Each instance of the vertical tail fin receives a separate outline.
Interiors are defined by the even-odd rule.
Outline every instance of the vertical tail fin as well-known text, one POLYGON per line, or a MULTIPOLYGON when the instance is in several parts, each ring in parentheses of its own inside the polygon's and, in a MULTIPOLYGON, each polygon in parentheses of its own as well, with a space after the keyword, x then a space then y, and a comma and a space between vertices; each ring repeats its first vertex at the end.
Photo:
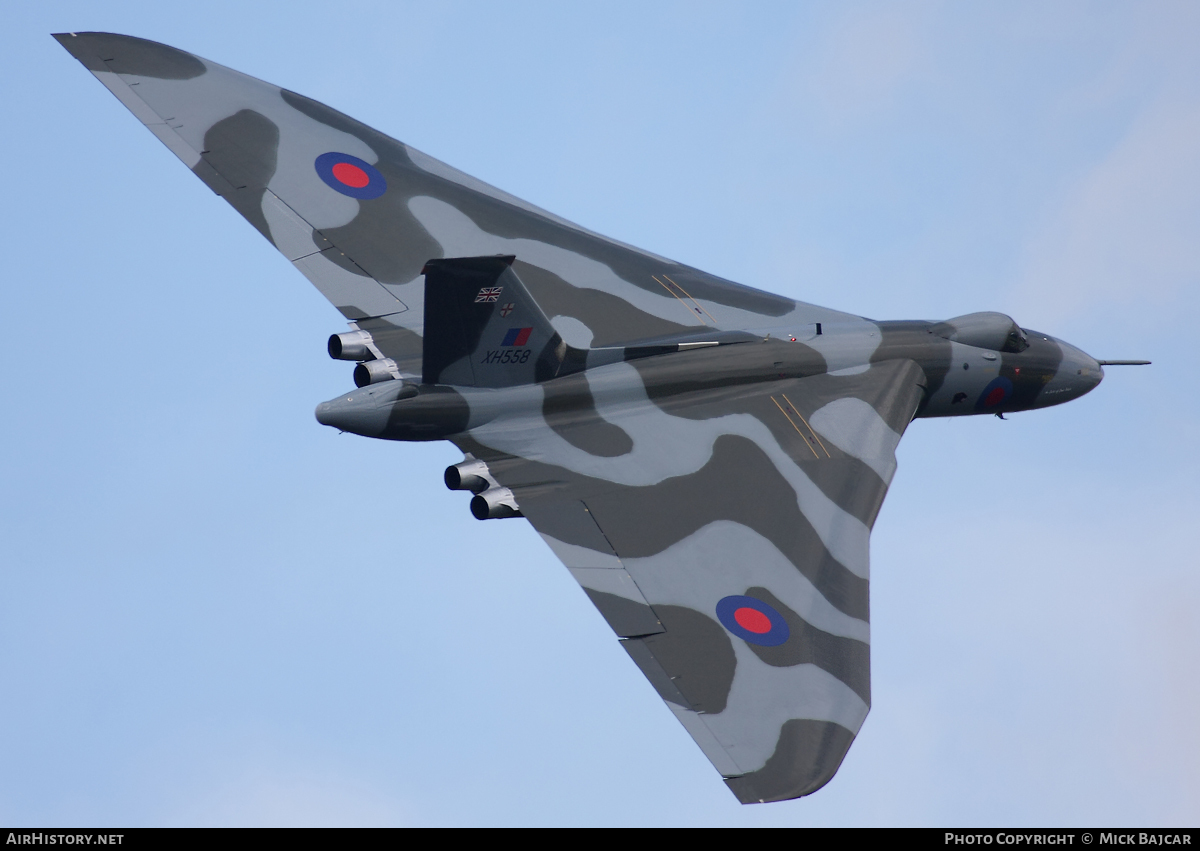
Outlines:
POLYGON ((585 358, 585 353, 567 346, 511 268, 516 256, 508 256, 432 259, 425 266, 425 301, 423 367, 423 383, 499 388, 544 381, 560 373, 565 361, 585 358))

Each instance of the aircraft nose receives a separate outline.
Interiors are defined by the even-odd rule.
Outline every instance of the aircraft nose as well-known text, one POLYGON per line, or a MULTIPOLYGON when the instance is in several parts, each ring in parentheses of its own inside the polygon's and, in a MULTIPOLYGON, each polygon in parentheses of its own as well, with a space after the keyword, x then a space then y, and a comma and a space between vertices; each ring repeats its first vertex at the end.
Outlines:
POLYGON ((1064 359, 1064 363, 1069 362, 1069 368, 1073 370, 1075 376, 1074 381, 1080 389, 1079 396, 1090 391, 1100 384, 1104 377, 1103 368, 1098 361, 1075 347, 1062 344, 1069 351, 1070 357, 1064 359))
POLYGON ((1092 390, 1101 383, 1104 377, 1104 371, 1098 361, 1078 348, 1060 340, 1055 340, 1062 352, 1062 358, 1054 375, 1044 388, 1039 398, 1040 405, 1053 405, 1079 398, 1092 390))

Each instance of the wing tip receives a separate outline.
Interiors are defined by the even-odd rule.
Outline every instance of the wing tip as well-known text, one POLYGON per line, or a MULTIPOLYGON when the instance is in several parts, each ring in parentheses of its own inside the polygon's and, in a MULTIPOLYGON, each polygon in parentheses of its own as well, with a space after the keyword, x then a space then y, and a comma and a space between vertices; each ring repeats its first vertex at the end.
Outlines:
POLYGON ((80 44, 85 43, 91 38, 100 37, 104 37, 122 39, 132 39, 136 37, 113 33, 89 31, 77 31, 73 32, 67 32, 51 33, 52 38, 65 46, 70 43, 80 44))
POLYGON ((203 61, 188 52, 161 43, 131 35, 101 32, 68 32, 51 34, 66 50, 93 72, 103 71, 121 74, 176 80, 186 80, 202 75, 207 70, 203 61))
POLYGON ((777 802, 807 796, 819 790, 834 778, 856 734, 838 723, 805 719, 791 719, 783 725, 776 751, 761 769, 741 776, 724 778, 726 785, 742 804, 777 802))
POLYGON ((64 32, 62 33, 51 33, 52 38, 68 49, 69 52, 70 50, 69 44, 78 38, 79 33, 71 32, 64 32))

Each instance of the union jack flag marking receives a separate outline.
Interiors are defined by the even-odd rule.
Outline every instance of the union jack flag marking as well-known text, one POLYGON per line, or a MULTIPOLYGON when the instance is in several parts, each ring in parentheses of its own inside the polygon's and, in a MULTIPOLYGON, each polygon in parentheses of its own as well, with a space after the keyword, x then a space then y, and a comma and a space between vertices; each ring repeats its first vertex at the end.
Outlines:
POLYGON ((491 302, 497 302, 503 288, 498 287, 485 287, 480 290, 475 300, 476 303, 491 302))

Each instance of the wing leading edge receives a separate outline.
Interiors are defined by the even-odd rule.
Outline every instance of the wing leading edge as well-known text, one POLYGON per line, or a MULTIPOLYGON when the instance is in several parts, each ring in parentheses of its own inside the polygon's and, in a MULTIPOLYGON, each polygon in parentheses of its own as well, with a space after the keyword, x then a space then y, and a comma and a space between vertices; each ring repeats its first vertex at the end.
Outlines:
MULTIPOLYGON (((459 447, 487 461, 498 481, 515 492, 522 511, 570 571, 620 638, 627 652, 744 804, 810 795, 833 777, 870 709, 868 536, 895 469, 895 449, 921 398, 924 373, 907 360, 875 364, 859 375, 829 375, 671 397, 667 401, 610 404, 602 375, 593 371, 554 383, 588 382, 592 407, 558 406, 547 396, 540 425, 500 422, 472 431, 459 447)), ((626 364, 605 369, 610 373, 638 369, 626 364)))

